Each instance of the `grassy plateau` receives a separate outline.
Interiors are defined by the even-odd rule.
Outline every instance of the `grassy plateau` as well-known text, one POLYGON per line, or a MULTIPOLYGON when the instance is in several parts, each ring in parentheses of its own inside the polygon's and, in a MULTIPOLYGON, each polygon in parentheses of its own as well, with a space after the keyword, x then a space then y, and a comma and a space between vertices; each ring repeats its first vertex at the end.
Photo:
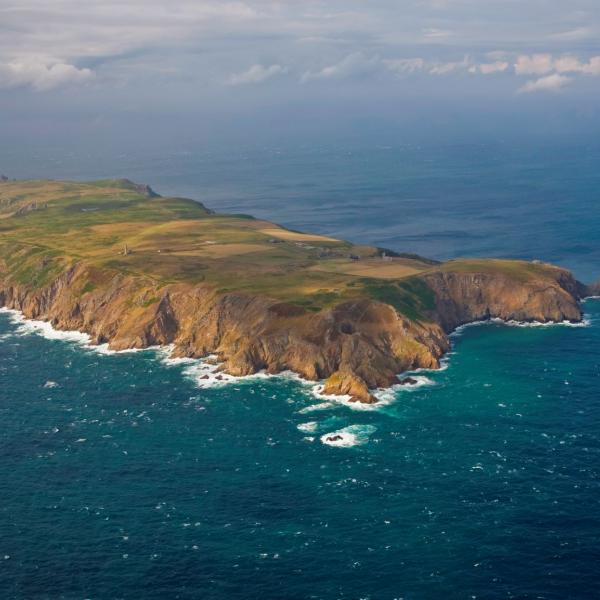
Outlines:
MULTIPOLYGON (((125 180, 106 180, 87 183, 48 181, 0 182, 0 258, 4 263, 4 276, 19 283, 41 288, 75 263, 83 261, 101 282, 104 274, 116 271, 147 278, 154 288, 173 283, 207 284, 220 293, 232 291, 266 296, 317 311, 345 300, 367 296, 392 304, 409 317, 418 318, 433 307, 433 296, 425 284, 414 276, 432 270, 468 271, 489 270, 502 272, 524 279, 534 276, 538 266, 524 261, 470 260, 452 261, 442 264, 413 255, 401 255, 374 247, 358 245, 328 237, 295 232, 266 221, 243 215, 216 214, 191 199, 158 197, 147 188, 125 180)), ((92 276, 82 293, 92 291, 96 284, 92 276)))

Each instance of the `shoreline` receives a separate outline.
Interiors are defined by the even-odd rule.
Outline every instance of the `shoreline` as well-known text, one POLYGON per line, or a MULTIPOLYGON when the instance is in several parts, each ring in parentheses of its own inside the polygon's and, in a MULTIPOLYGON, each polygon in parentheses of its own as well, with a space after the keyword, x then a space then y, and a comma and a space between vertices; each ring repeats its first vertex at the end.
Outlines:
MULTIPOLYGON (((325 386, 325 380, 311 381, 290 370, 270 374, 263 370, 249 375, 235 376, 218 370, 223 363, 217 362, 217 356, 213 354, 202 358, 184 357, 171 357, 175 345, 154 345, 143 348, 127 348, 119 350, 109 350, 109 343, 93 344, 89 334, 75 330, 58 330, 48 321, 26 318, 21 310, 0 306, 0 314, 8 314, 14 319, 13 324, 30 328, 29 333, 37 334, 46 339, 69 342, 101 355, 116 355, 152 351, 163 357, 159 360, 167 366, 188 365, 182 369, 182 375, 191 378, 199 389, 215 389, 236 383, 243 383, 261 379, 266 380, 276 378, 293 380, 306 388, 310 388, 311 395, 323 404, 339 404, 358 411, 362 410, 371 411, 387 405, 394 401, 398 392, 403 391, 410 392, 436 383, 421 373, 434 373, 446 370, 449 366, 450 356, 454 353, 453 346, 439 359, 440 366, 436 368, 420 368, 408 370, 397 374, 398 383, 385 388, 378 388, 371 390, 378 402, 370 404, 352 400, 351 395, 324 394, 323 390, 325 386), (409 376, 416 380, 415 384, 400 384, 401 379, 409 376)), ((588 327, 592 321, 584 315, 580 322, 565 321, 551 322, 503 320, 499 318, 474 321, 460 325, 447 335, 451 341, 461 336, 466 328, 489 325, 501 325, 507 327, 535 328, 558 327, 588 327)), ((600 300, 600 296, 591 295, 581 299, 582 304, 589 300, 600 300)))

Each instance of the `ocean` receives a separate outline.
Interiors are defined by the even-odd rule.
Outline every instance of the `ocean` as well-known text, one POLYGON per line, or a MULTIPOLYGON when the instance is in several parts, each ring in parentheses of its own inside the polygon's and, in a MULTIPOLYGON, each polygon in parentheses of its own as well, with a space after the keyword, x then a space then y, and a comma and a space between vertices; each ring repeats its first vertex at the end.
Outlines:
MULTIPOLYGON (((313 388, 289 377, 239 379, 216 387, 202 387, 198 364, 167 360, 162 350, 112 354, 88 347, 83 336, 59 334, 0 310, 0 598, 13 599, 358 599, 592 599, 600 596, 600 300, 585 301, 586 326, 521 327, 489 324, 466 327, 453 336, 453 348, 443 371, 418 373, 421 386, 383 394, 380 406, 352 406, 318 397, 313 388), (340 431, 345 443, 333 446, 326 437, 340 431)), ((250 213, 291 226, 443 259, 466 254, 544 259, 570 267, 585 282, 600 277, 599 147, 521 148, 482 145, 438 148, 398 147, 258 148, 225 153, 189 150, 106 156, 41 149, 34 163, 9 154, 4 170, 15 177, 125 177, 149 183, 160 193, 192 196, 221 211, 250 213)))

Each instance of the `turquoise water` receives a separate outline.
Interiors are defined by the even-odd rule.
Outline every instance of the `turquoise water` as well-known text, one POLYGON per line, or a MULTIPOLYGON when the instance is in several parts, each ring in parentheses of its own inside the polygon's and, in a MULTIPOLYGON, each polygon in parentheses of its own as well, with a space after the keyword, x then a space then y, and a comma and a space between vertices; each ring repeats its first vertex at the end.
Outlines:
POLYGON ((310 411, 320 400, 298 382, 282 379, 237 382, 219 389, 200 389, 183 364, 168 364, 154 351, 104 356, 73 342, 49 340, 14 323, 10 314, 0 312, 0 598, 93 598, 314 599, 597 598, 600 590, 600 301, 590 300, 584 305, 592 324, 586 327, 521 328, 489 325, 466 328, 456 339, 447 369, 427 375, 432 383, 415 390, 398 392, 393 401, 375 410, 354 410, 338 403, 310 411), (321 434, 350 427, 358 436, 353 447, 332 447, 320 442, 321 434))

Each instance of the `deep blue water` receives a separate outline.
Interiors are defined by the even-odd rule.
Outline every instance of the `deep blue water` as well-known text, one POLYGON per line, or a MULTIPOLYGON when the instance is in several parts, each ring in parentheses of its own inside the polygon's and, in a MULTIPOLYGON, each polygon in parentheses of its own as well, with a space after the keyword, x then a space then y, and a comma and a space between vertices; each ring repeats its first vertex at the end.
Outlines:
MULTIPOLYGON (((600 300, 585 303, 592 323, 587 327, 515 328, 493 325, 468 328, 458 337, 446 371, 427 374, 432 384, 398 393, 376 410, 354 410, 341 403, 310 409, 321 402, 302 384, 284 379, 242 381, 216 389, 201 389, 186 365, 168 364, 153 351, 105 356, 76 343, 46 338, 14 322, 9 313, 0 313, 0 599, 327 599, 592 599, 600 596, 600 300), (330 447, 320 437, 334 430, 356 435, 352 447, 330 447)), ((129 154, 41 147, 26 158, 15 149, 3 148, 1 170, 12 176, 71 178, 127 177, 152 184, 160 193, 192 196, 219 210, 250 213, 291 226, 443 259, 466 254, 546 259, 569 267, 585 282, 600 277, 600 145, 515 147, 505 144, 432 147, 401 146, 264 148, 216 150, 145 148, 129 154)))

